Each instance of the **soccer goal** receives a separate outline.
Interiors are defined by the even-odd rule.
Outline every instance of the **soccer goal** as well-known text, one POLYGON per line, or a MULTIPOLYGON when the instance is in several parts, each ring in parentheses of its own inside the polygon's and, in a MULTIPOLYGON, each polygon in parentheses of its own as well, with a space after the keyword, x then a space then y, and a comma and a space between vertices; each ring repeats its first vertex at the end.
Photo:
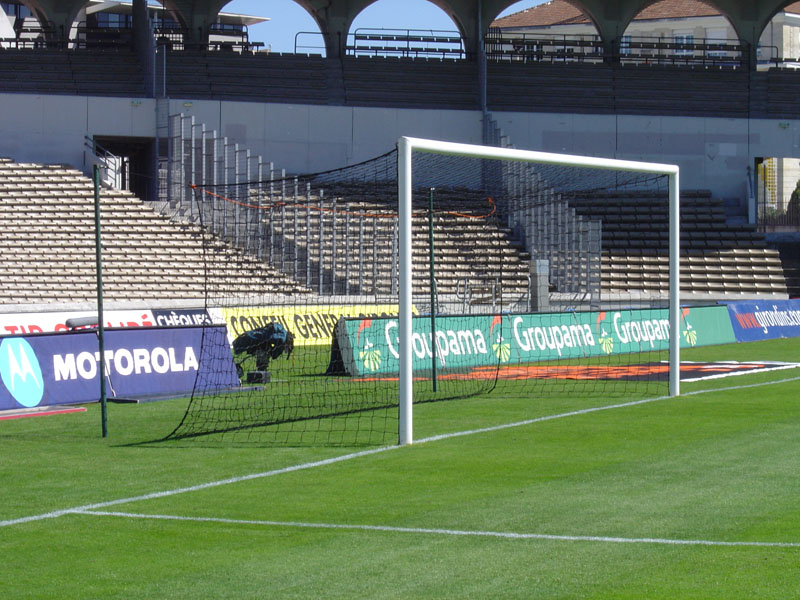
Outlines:
MULTIPOLYGON (((668 389, 670 395, 679 395, 680 332, 679 211, 679 167, 672 165, 567 155, 463 144, 406 137, 402 137, 398 142, 398 185, 400 230, 399 257, 400 270, 399 279, 399 440, 400 444, 409 444, 413 442, 414 354, 413 330, 412 235, 413 196, 415 184, 414 153, 427 154, 494 162, 493 166, 481 163, 476 171, 484 180, 498 171, 510 166, 518 170, 529 164, 561 168, 560 178, 568 178, 570 173, 595 171, 612 172, 616 175, 627 173, 667 177, 668 197, 668 249, 669 269, 667 301, 668 326, 673 335, 659 336, 668 340, 668 389)), ((638 327, 638 339, 633 343, 645 346, 657 337, 655 331, 658 326, 651 326, 652 334, 646 339, 647 325, 638 327)), ((580 338, 580 326, 572 329, 571 324, 551 329, 552 333, 561 330, 563 339, 565 326, 571 337, 573 332, 584 353, 586 338, 580 338)), ((591 185, 579 185, 586 192, 593 191, 591 185)), ((549 347, 544 333, 540 346, 549 347)), ((510 186, 510 181, 503 181, 501 176, 500 187, 510 186)), ((535 332, 528 345, 536 347, 535 332)), ((633 181, 626 181, 622 187, 633 185, 633 181)), ((433 336, 436 337, 436 325, 432 325, 433 336)), ((427 176, 421 168, 420 178, 427 176)), ((500 353, 499 360, 503 362, 504 353, 500 353)), ((525 328, 532 332, 535 328, 525 328)), ((588 176, 589 181, 596 178, 588 176)))
MULTIPOLYGON (((227 180, 224 169, 208 182, 193 185, 182 212, 199 224, 198 251, 202 253, 204 304, 213 325, 226 324, 228 337, 208 333, 200 363, 227 366, 219 372, 202 371, 183 418, 167 438, 219 440, 226 443, 369 445, 413 442, 413 414, 441 414, 468 401, 474 410, 503 410, 504 402, 522 399, 533 406, 553 402, 661 396, 678 393, 678 336, 691 343, 695 333, 678 304, 678 169, 672 166, 402 138, 394 151, 346 168, 321 173, 275 177, 274 170, 250 181, 227 180)), ((213 172, 220 166, 212 160, 199 171, 213 172)))

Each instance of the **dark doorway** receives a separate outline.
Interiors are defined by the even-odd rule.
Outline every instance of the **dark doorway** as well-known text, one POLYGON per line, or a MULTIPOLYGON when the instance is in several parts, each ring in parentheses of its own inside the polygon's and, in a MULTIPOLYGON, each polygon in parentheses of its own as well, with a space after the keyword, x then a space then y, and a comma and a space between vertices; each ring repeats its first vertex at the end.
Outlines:
POLYGON ((120 188, 129 191, 142 200, 147 201, 154 201, 158 199, 157 181, 155 175, 155 142, 154 138, 128 137, 116 137, 96 135, 94 140, 98 148, 117 157, 120 171, 117 181, 120 188))

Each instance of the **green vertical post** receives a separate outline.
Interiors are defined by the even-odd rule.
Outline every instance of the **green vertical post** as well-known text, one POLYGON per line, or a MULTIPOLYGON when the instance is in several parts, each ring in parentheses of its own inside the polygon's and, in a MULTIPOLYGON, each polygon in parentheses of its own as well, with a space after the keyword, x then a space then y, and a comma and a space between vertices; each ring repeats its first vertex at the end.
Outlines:
POLYGON ((94 194, 95 224, 96 266, 98 328, 97 332, 99 344, 99 371, 102 438, 108 437, 107 418, 106 384, 105 377, 106 370, 105 355, 104 332, 103 297, 102 268, 101 225, 100 206, 100 170, 98 165, 94 165, 93 170, 94 194))
POLYGON ((430 303, 431 309, 430 313, 431 325, 431 347, 432 361, 431 366, 432 388, 435 393, 437 390, 437 367, 436 363, 437 357, 436 324, 436 313, 437 309, 436 302, 436 285, 434 264, 434 227, 433 223, 434 207, 434 196, 435 188, 430 188, 429 207, 429 255, 430 277, 430 303))

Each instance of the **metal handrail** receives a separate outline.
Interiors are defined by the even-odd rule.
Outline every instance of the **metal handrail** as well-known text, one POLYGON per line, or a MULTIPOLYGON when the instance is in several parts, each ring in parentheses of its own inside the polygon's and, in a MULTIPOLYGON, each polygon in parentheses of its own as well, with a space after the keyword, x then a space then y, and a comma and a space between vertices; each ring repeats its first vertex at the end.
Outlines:
POLYGON ((90 136, 84 136, 84 146, 88 150, 93 161, 99 165, 102 172, 101 183, 106 187, 118 189, 125 188, 125 165, 126 159, 116 155, 106 149, 90 136))
POLYGON ((462 38, 458 32, 449 30, 393 29, 360 28, 348 35, 348 42, 345 49, 347 55, 354 56, 398 56, 408 58, 455 58, 462 59, 467 57, 462 38))

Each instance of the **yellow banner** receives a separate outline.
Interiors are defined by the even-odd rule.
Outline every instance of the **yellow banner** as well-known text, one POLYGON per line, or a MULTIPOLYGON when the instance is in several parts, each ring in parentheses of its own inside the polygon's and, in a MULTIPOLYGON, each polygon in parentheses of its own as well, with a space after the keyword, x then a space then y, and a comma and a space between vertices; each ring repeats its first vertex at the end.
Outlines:
POLYGON ((222 308, 223 317, 228 327, 229 336, 233 339, 247 331, 265 326, 272 322, 279 322, 294 335, 294 345, 325 345, 330 344, 337 321, 342 317, 360 317, 397 316, 399 307, 395 304, 384 305, 329 305, 250 307, 222 308))

